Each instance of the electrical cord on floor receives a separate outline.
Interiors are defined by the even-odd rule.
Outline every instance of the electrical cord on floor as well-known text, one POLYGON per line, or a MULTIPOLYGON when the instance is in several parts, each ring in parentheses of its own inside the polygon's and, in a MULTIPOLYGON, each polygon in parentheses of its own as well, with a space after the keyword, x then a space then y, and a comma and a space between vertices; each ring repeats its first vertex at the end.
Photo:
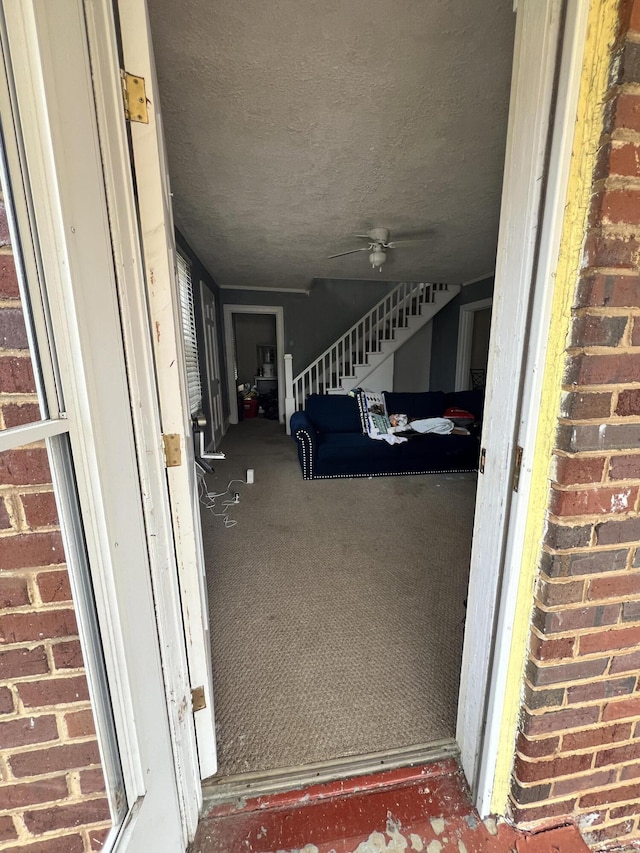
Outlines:
POLYGON ((237 520, 229 518, 230 506, 237 506, 239 502, 239 493, 236 493, 237 497, 222 502, 221 505, 222 512, 213 511, 216 506, 216 499, 221 498, 229 494, 231 485, 235 483, 240 483, 247 484, 246 480, 239 478, 230 480, 225 491, 219 493, 209 492, 204 474, 198 474, 199 486, 199 501, 201 505, 210 511, 213 516, 222 518, 225 528, 229 528, 237 525, 237 520))

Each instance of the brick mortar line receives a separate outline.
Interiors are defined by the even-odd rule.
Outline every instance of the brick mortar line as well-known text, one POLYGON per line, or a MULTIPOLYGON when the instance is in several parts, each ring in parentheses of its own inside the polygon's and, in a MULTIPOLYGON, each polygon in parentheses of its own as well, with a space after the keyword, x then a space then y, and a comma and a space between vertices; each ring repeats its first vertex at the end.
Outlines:
MULTIPOLYGON (((33 394, 9 394, 6 392, 0 392, 0 415, 2 415, 4 424, 4 416, 3 409, 10 406, 15 406, 38 405, 39 400, 35 399, 33 394)), ((2 427, 4 430, 6 427, 2 427)))
MULTIPOLYGON (((640 386, 640 381, 628 381, 616 383, 594 383, 582 385, 578 383, 572 384, 563 383, 561 389, 564 394, 575 392, 583 394, 593 394, 611 392, 623 390, 637 390, 640 386)), ((557 420, 571 421, 573 419, 560 415, 557 420)), ((613 416, 617 418, 622 416, 613 416)))
MULTIPOLYGON (((56 611, 61 610, 74 610, 74 604, 72 600, 38 604, 35 608, 32 604, 17 606, 12 608, 8 607, 2 609, 2 613, 7 616, 26 613, 39 613, 56 611)), ((16 641, 16 643, 3 643, 0 647, 1 650, 19 644, 27 642, 38 642, 34 640, 32 641, 16 641)), ((61 639, 59 638, 48 638, 42 637, 41 642, 47 639, 61 639)), ((76 635, 66 635, 64 636, 78 636, 76 635)))
MULTIPOLYGON (((563 705, 551 706, 547 706, 540 708, 530 708, 524 701, 523 706, 530 718, 534 719, 542 717, 546 714, 551 713, 568 710, 582 710, 600 706, 605 704, 608 705, 612 703, 616 704, 631 699, 638 699, 637 694, 633 693, 634 692, 611 698, 601 698, 583 702, 569 703, 563 699, 563 705)), ((587 682, 583 680, 582 682, 570 684, 567 682, 555 683, 542 686, 541 691, 557 689, 567 689, 568 687, 579 686, 593 683, 591 680, 587 682)), ((622 717, 611 721, 601 720, 596 724, 600 728, 608 722, 617 723, 628 722, 637 718, 635 717, 622 717)), ((637 737, 634 742, 638 742, 637 737)), ((592 752, 595 747, 591 747, 592 752)))
MULTIPOLYGON (((571 811, 573 815, 588 814, 600 809, 607 812, 613 809, 621 806, 634 804, 638 801, 634 799, 626 799, 605 803, 595 806, 579 806, 578 802, 582 796, 586 796, 587 792, 577 791, 579 792, 561 795, 553 795, 531 804, 524 805, 516 804, 518 809, 538 808, 547 804, 552 804, 556 802, 564 802, 570 799, 576 799, 575 805, 571 811)), ((634 780, 626 780, 610 785, 606 786, 606 790, 611 790, 634 784, 634 780)), ((518 822, 518 826, 525 826, 525 823, 518 822)), ((619 819, 612 819, 614 823, 619 822, 619 819)), ((602 826, 598 824, 594 826, 602 826)))
MULTIPOLYGON (((574 583, 584 582, 593 575, 563 576, 557 578, 550 576, 541 569, 538 572, 537 580, 551 585, 558 586, 574 583)), ((600 573, 595 573, 595 576, 600 577, 600 573)))
MULTIPOLYGON (((628 94, 638 96, 640 96, 640 83, 633 81, 625 81, 611 86, 608 94, 610 94, 617 98, 622 94, 628 94)), ((624 37, 629 42, 628 34, 624 37)))
MULTIPOLYGON (((545 614, 562 613, 569 611, 582 610, 586 608, 594 608, 611 605, 621 604, 629 602, 635 602, 639 599, 637 593, 624 596, 620 596, 603 599, 584 599, 579 602, 573 602, 564 604, 552 605, 545 604, 538 599, 534 599, 534 606, 545 614)), ((578 628, 560 633, 569 633, 573 636, 582 631, 589 633, 611 629, 628 623, 612 623, 614 624, 578 628)), ((610 572, 611 576, 618 573, 610 572)), ((553 637, 557 637, 554 632, 553 637)), ((602 578, 599 574, 597 577, 602 578)))
POLYGON ((612 306, 580 305, 572 307, 571 312, 573 318, 594 316, 601 317, 617 317, 630 318, 634 319, 640 316, 640 306, 612 306))
MULTIPOLYGON (((621 222, 616 223, 610 220, 602 220, 600 226, 591 230, 591 235, 595 237, 599 237, 606 241, 620 241, 627 242, 631 240, 635 240, 640 234, 640 225, 632 224, 621 222)), ((631 265, 626 265, 613 269, 633 268, 631 265)), ((586 267, 578 273, 584 277, 584 270, 590 269, 590 267, 586 267)))
MULTIPOLYGON (((601 675, 588 676, 588 680, 584 678, 565 678, 550 684, 534 685, 527 675, 523 676, 523 682, 531 691, 543 693, 548 690, 563 690, 567 688, 606 683, 614 680, 639 677, 635 671, 607 673, 608 666, 601 675)), ((582 702, 571 702, 567 707, 576 708, 595 703, 621 702, 627 699, 640 699, 635 689, 628 693, 622 693, 618 696, 602 697, 598 699, 586 699, 582 702)), ((546 705, 541 708, 527 708, 534 717, 566 707, 564 701, 562 705, 546 705)), ((586 655, 578 658, 566 658, 565 663, 584 663, 587 659, 586 655)), ((553 669, 564 664, 555 662, 547 663, 546 667, 541 664, 540 669, 553 669)), ((600 659, 596 656, 593 660, 599 660, 604 656, 600 655, 600 659)), ((537 665, 541 661, 532 661, 537 665)))
MULTIPOLYGON (((622 266, 618 267, 593 264, 579 270, 579 274, 580 278, 591 278, 597 275, 608 276, 638 278, 638 269, 634 266, 622 266)), ((635 134, 637 138, 637 142, 640 146, 640 131, 635 134)))
MULTIPOLYGON (((612 570, 604 572, 595 572, 588 575, 581 575, 576 577, 575 581, 594 579, 616 579, 625 578, 636 573, 640 575, 640 567, 630 570, 625 568, 616 570, 612 570)), ((613 551, 624 550, 624 545, 613 546, 613 551)), ((537 576, 546 578, 550 577, 540 570, 537 576)), ((555 606, 566 606, 564 605, 552 605, 555 606)), ((632 550, 635 546, 631 544, 632 550)), ((551 581, 555 583, 555 578, 551 581)), ((569 580, 574 577, 570 576, 569 580)), ((537 596, 534 593, 534 598, 537 596)))
MULTIPOLYGON (((629 699, 638 699, 637 694, 633 692, 609 698, 602 698, 587 700, 580 702, 568 702, 566 694, 561 705, 547 706, 540 708, 532 708, 524 701, 523 706, 528 714, 532 717, 538 717, 547 713, 564 710, 582 710, 629 699)), ((542 693, 547 690, 560 689, 566 689, 566 682, 545 685, 539 689, 542 693)), ((595 682, 590 679, 588 683, 590 685, 595 682)), ((637 759, 633 759, 633 764, 637 763, 637 759)), ((625 721, 631 718, 620 718, 625 721)), ((618 766, 617 763, 611 766, 618 766)))
POLYGON ((32 526, 26 526, 26 522, 24 522, 25 526, 21 527, 13 527, 0 531, 0 539, 7 538, 18 535, 36 534, 53 532, 57 532, 61 529, 59 524, 52 525, 32 526))
MULTIPOLYGON (((618 490, 627 488, 631 490, 640 486, 640 477, 636 477, 623 480, 603 480, 596 482, 573 483, 563 484, 553 480, 550 481, 550 492, 567 493, 582 491, 600 492, 604 489, 613 490, 618 490)), ((635 454, 640 460, 640 453, 635 454)), ((608 514, 618 515, 618 513, 605 513, 608 514)), ((569 516, 559 516, 563 518, 569 516)))
MULTIPOLYGON (((618 550, 625 549, 635 550, 640 544, 640 540, 633 540, 633 541, 617 543, 610 543, 594 546, 589 545, 572 548, 552 548, 544 542, 542 552, 547 553, 552 556, 569 556, 574 555, 579 556, 618 550)), ((596 576, 600 576, 600 573, 592 573, 596 576)))
MULTIPOLYGON (((39 705, 32 707, 26 707, 20 703, 22 708, 25 709, 6 715, 7 722, 19 720, 23 720, 30 717, 37 718, 52 716, 56 718, 56 726, 58 715, 66 715, 88 710, 93 711, 89 701, 85 699, 77 699, 79 700, 57 703, 54 705, 39 705)), ((38 744, 24 744, 7 750, 7 752, 23 751, 30 751, 34 748, 38 748, 38 744)), ((82 741, 96 737, 95 733, 91 735, 78 736, 73 738, 69 737, 68 740, 73 740, 73 742, 82 741)))
MULTIPOLYGON (((54 572, 68 570, 67 562, 60 563, 54 563, 41 566, 29 566, 22 568, 0 570, 0 577, 19 576, 28 573, 35 575, 45 574, 54 572)), ((12 608, 3 608, 2 612, 18 610, 23 608, 23 606, 12 608)), ((44 604, 38 604, 31 608, 37 610, 48 605, 44 604)), ((67 603, 74 604, 70 598, 67 603)), ((65 601, 60 601, 59 604, 64 605, 65 601)), ((0 539, 5 538, 9 539, 12 537, 0 537, 0 539)))
MULTIPOLYGON (((552 761, 556 758, 570 756, 575 754, 580 755, 592 753, 595 747, 592 745, 588 747, 578 748, 573 748, 569 751, 564 751, 560 749, 549 755, 532 758, 517 750, 514 753, 523 760, 530 763, 536 763, 547 760, 552 761)), ((596 751, 603 751, 607 748, 627 747, 639 744, 638 738, 632 738, 622 741, 616 741, 598 746, 602 747, 596 751)), ((577 772, 574 774, 577 778, 582 774, 588 774, 601 768, 588 768, 587 770, 577 772)), ((594 724, 595 728, 590 730, 602 728, 602 724, 594 724)), ((520 782, 523 785, 535 785, 535 782, 525 783, 520 782)), ((619 765, 610 765, 615 768, 619 765)), ((543 739, 550 735, 544 735, 543 739)), ((631 763, 637 763, 637 759, 631 763)))
POLYGON ((16 484, 4 484, 0 485, 0 496, 11 497, 16 497, 20 499, 24 496, 44 494, 49 494, 54 491, 51 482, 39 484, 26 484, 22 485, 16 484))
MULTIPOLYGON (((32 707, 23 705, 19 697, 18 690, 18 710, 10 714, 3 715, 1 719, 20 718, 27 716, 42 716, 73 713, 80 710, 92 710, 91 698, 77 698, 55 703, 49 703, 43 702, 32 707)), ((40 681, 47 682, 53 677, 57 680, 71 680, 80 676, 84 676, 85 672, 84 668, 79 672, 75 670, 67 676, 62 670, 57 673, 46 673, 40 677, 40 681)), ((35 675, 28 678, 37 680, 22 681, 18 678, 9 678, 0 683, 4 686, 18 688, 23 684, 39 683, 35 675)))
POLYGON ((19 836, 18 839, 12 839, 13 843, 0 842, 0 851, 14 848, 17 842, 20 846, 23 842, 39 842, 59 840, 73 836, 78 835, 84 839, 80 830, 92 831, 104 828, 104 821, 82 824, 75 827, 64 827, 60 829, 34 835, 25 828, 27 834, 19 836))
POLYGON ((10 297, 12 296, 2 296, 0 299, 0 309, 19 310, 23 310, 22 302, 20 296, 10 297))
MULTIPOLYGON (((514 775, 522 787, 534 787, 542 782, 551 781, 560 781, 567 778, 579 780, 587 777, 595 772, 617 772, 637 765, 637 759, 631 759, 626 762, 621 762, 604 765, 597 765, 593 764, 587 769, 574 772, 565 776, 554 776, 528 782, 521 781, 514 772, 514 775)), ((553 763, 561 756, 555 754, 546 758, 542 757, 535 759, 528 758, 517 753, 520 758, 532 766, 537 766, 546 760, 553 763)), ((615 782, 594 784, 592 790, 607 789, 610 785, 623 784, 633 780, 619 780, 615 782)), ((616 742, 613 747, 626 747, 636 745, 628 742, 620 743, 616 742)), ((588 755, 588 751, 576 751, 571 753, 565 753, 562 757, 569 756, 573 754, 588 755)), ((592 757, 597 758, 599 753, 595 752, 592 757)), ((598 751, 604 752, 605 748, 598 751)), ((586 792, 589 789, 582 789, 586 792)))
MULTIPOLYGON (((106 792, 74 793, 69 793, 65 796, 58 799, 34 804, 29 803, 19 807, 3 809, 1 814, 11 816, 22 815, 26 811, 38 811, 53 807, 73 805, 96 799, 105 799, 107 796, 106 792)), ((15 787, 13 785, 3 787, 15 787)))
MULTIPOLYGON (((640 420, 637 415, 626 416, 613 414, 609 414, 602 418, 592 417, 579 418, 575 417, 558 416, 556 421, 559 426, 573 427, 592 426, 640 426, 640 420)), ((633 387, 624 386, 620 388, 609 386, 606 390, 594 392, 594 396, 606 393, 619 396, 623 391, 640 391, 640 384, 633 387)), ((616 451, 625 451, 625 448, 602 448, 599 452, 603 454, 616 451)), ((574 392, 585 396, 591 392, 585 392, 582 388, 574 392)), ((593 450, 573 451, 576 454, 594 452, 593 450)), ((631 446, 629 450, 638 450, 637 446, 631 446)), ((560 448, 554 448, 554 451, 563 452, 560 448)), ((563 451, 567 453, 571 451, 563 451)))
MULTIPOLYGON (((567 609, 583 608, 584 605, 591 606, 592 600, 583 598, 579 601, 572 601, 555 604, 550 604, 545 602, 536 594, 534 601, 538 606, 546 612, 563 612, 567 609), (559 608, 557 611, 553 608, 559 608)), ((564 577, 559 579, 552 578, 549 582, 550 586, 558 587, 564 585, 574 583, 581 583, 585 586, 589 579, 602 579, 603 575, 599 573, 595 573, 590 575, 570 576, 568 580, 564 577)), ((604 573, 608 576, 609 574, 618 576, 617 572, 612 571, 604 573)), ((630 573, 628 569, 623 569, 628 574, 622 576, 626 577, 630 573)), ((640 569, 634 569, 633 572, 640 572, 640 569)), ((547 578, 547 576, 540 575, 541 578, 547 578)), ((638 600, 636 595, 632 600, 638 600)))
MULTIPOLYGON (((55 706, 55 711, 50 710, 52 706, 38 706, 27 709, 23 712, 13 712, 2 717, 3 722, 12 722, 24 720, 26 717, 38 719, 45 717, 55 716, 57 724, 58 719, 68 715, 86 711, 94 712, 89 700, 79 700, 74 703, 60 703, 55 706)), ((83 741, 90 737, 96 737, 96 735, 73 736, 67 735, 65 742, 74 742, 83 741)), ((12 752, 16 749, 22 749, 27 746, 36 747, 38 744, 26 744, 15 748, 3 747, 3 751, 8 753, 12 752)), ((62 738, 57 738, 56 741, 62 742, 62 738)))
MULTIPOLYGON (((566 347, 563 352, 565 356, 572 357, 580 354, 619 357, 625 355, 637 355, 639 351, 638 345, 634 346, 630 344, 619 343, 614 345, 596 344, 571 345, 566 347)), ((611 384, 618 385, 626 385, 627 383, 623 381, 619 381, 611 384)))
POLYGON ((624 142, 634 144, 640 144, 640 132, 629 128, 618 127, 613 129, 610 137, 612 142, 624 142))
POLYGON ((0 348, 0 358, 16 358, 33 360, 32 359, 31 351, 27 348, 0 348))
MULTIPOLYGON (((64 804, 75 804, 79 802, 89 801, 103 799, 107 798, 106 792, 88 792, 90 793, 70 794, 70 792, 64 800, 58 800, 50 801, 57 805, 64 804)), ((27 811, 43 811, 51 805, 43 802, 35 804, 3 810, 3 813, 16 814, 21 814, 27 811)), ((86 825, 91 827, 95 823, 104 823, 104 821, 97 821, 86 825)), ((63 827, 64 831, 70 827, 63 827)))
POLYGON ((619 522, 637 519, 640 517, 635 509, 629 509, 624 512, 614 513, 608 512, 571 515, 557 515, 548 511, 547 516, 548 520, 557 525, 574 526, 583 526, 587 524, 593 524, 614 521, 619 521, 619 522))
MULTIPOLYGON (((53 677, 57 679, 67 675, 70 678, 85 674, 86 670, 85 666, 67 670, 59 669, 40 674, 25 676, 17 676, 3 679, 0 684, 10 683, 17 686, 27 684, 38 683, 49 679, 53 677)), ((10 718, 11 715, 2 715, 0 722, 10 718)), ((37 706, 38 707, 50 707, 47 705, 37 706)), ((76 700, 79 701, 87 702, 90 700, 76 700)))
MULTIPOLYGON (((83 839, 85 846, 84 853, 95 853, 95 849, 90 839, 89 834, 89 830, 85 831, 81 831, 80 834, 83 839)), ((98 827, 98 829, 103 828, 112 828, 110 823, 103 827, 98 827)), ((96 831, 93 827, 91 831, 96 831)))
MULTIPOLYGON (((3 453, 7 453, 17 451, 25 450, 46 448, 46 444, 44 439, 42 440, 37 440, 26 443, 18 447, 11 449, 13 450, 2 451, 3 453)), ((16 484, 18 488, 22 485, 27 486, 30 484, 16 484)))
MULTIPOLYGON (((17 754, 18 749, 21 756, 29 753, 38 752, 42 747, 38 744, 28 744, 18 748, 4 750, 8 755, 17 754)), ((44 773, 30 774, 29 776, 13 777, 16 781, 38 780, 51 774, 45 771, 44 773)), ((89 736, 74 738, 74 744, 98 742, 97 735, 94 734, 89 736)), ((67 773, 73 770, 90 768, 101 767, 101 764, 88 764, 80 768, 72 767, 65 770, 51 771, 52 774, 61 773, 67 773)))
POLYGON ((609 173, 603 180, 605 190, 612 190, 616 191, 627 190, 636 191, 640 190, 640 177, 632 175, 623 175, 616 173, 609 173))

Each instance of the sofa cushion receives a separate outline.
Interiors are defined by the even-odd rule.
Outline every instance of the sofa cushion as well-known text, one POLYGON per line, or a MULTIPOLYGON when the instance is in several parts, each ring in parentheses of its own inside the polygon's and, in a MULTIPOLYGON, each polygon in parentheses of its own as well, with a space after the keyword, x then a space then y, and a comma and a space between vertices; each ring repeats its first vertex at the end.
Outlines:
POLYGON ((385 392, 386 407, 389 414, 406 414, 409 419, 438 417, 442 416, 445 406, 445 394, 439 390, 432 392, 419 392, 415 393, 405 392, 385 392))
POLYGON ((328 395, 312 394, 307 399, 305 406, 306 415, 319 433, 361 433, 362 429, 358 406, 356 399, 345 395, 328 395))

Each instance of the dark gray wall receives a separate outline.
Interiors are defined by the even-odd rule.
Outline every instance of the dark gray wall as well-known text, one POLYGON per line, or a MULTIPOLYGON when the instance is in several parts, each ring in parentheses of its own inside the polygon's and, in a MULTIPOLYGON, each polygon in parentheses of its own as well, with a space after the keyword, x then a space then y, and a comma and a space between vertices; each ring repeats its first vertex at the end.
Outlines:
POLYGON ((283 306, 284 312, 285 351, 292 354, 294 375, 302 370, 356 322, 395 286, 396 282, 316 279, 309 294, 251 290, 230 289, 220 290, 223 304, 283 306))
POLYGON ((432 332, 433 324, 431 320, 420 329, 402 346, 396 352, 394 358, 394 373, 393 390, 400 392, 417 392, 429 390, 430 382, 430 367, 432 332))
POLYGON ((430 389, 448 392, 454 390, 459 319, 459 309, 461 305, 492 297, 495 278, 491 277, 463 287, 460 293, 433 318, 433 331, 430 376, 430 389))

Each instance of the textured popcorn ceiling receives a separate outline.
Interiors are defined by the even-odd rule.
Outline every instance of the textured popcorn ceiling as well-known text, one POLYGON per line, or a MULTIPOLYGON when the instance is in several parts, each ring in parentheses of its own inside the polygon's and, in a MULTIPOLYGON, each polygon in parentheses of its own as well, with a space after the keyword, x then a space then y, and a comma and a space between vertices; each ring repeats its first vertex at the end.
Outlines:
POLYGON ((220 285, 307 288, 315 278, 466 281, 494 270, 515 19, 512 0, 184 0, 149 0, 177 224, 220 285), (375 226, 390 228, 393 235, 425 234, 429 239, 421 246, 401 248, 391 253, 381 275, 370 268, 365 252, 328 261, 327 255, 362 245, 352 235, 375 226))

